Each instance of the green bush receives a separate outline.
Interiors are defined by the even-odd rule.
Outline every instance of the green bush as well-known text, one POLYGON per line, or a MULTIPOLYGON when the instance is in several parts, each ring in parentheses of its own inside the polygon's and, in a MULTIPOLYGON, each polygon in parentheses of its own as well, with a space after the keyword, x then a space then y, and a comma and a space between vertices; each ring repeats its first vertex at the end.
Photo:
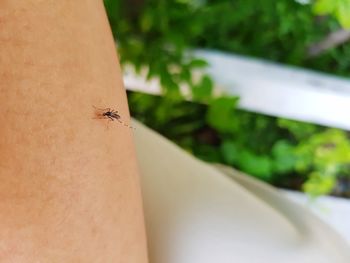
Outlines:
POLYGON ((266 181, 279 186, 297 189, 301 188, 312 196, 316 196, 330 193, 337 184, 337 177, 348 177, 350 173, 349 169, 350 157, 350 143, 347 133, 343 131, 289 120, 270 117, 238 110, 235 106, 237 99, 233 98, 217 98, 208 106, 201 104, 182 101, 173 102, 172 107, 166 114, 167 118, 160 117, 169 104, 166 99, 160 97, 138 93, 130 92, 128 96, 132 115, 150 127, 158 131, 181 146, 187 151, 208 162, 217 162, 230 165, 266 181))
MULTIPOLYGON (((257 5, 256 0, 238 0, 204 1, 176 0, 120 1, 106 0, 105 2, 113 32, 116 38, 122 64, 132 64, 136 70, 147 69, 148 78, 159 77, 163 90, 163 97, 157 97, 136 93, 129 93, 129 103, 133 116, 166 136, 188 151, 205 161, 222 163, 233 166, 264 180, 283 187, 302 189, 313 196, 330 193, 337 185, 337 178, 349 176, 349 140, 347 132, 289 120, 279 119, 242 111, 236 108, 238 98, 226 96, 215 97, 212 95, 213 83, 209 76, 204 75, 198 79, 193 77, 193 71, 207 67, 207 62, 193 56, 190 51, 192 47, 214 48, 323 71, 335 74, 348 76, 350 46, 344 45, 330 49, 319 56, 311 58, 307 54, 308 47, 324 38, 328 33, 339 28, 337 20, 330 17, 315 17, 314 12, 321 14, 330 14, 339 20, 342 25, 347 26, 347 18, 338 10, 347 10, 330 4, 329 0, 317 0, 314 5, 303 5, 293 0, 264 0, 257 5), (179 90, 182 83, 190 88, 190 96, 195 103, 186 102, 179 90)), ((340 3, 348 0, 336 0, 340 3)))

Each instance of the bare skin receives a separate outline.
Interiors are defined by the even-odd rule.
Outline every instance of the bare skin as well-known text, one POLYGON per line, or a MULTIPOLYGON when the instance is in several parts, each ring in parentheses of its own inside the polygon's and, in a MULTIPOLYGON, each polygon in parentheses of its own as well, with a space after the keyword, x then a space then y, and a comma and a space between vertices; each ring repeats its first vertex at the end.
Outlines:
POLYGON ((147 262, 145 234, 138 174, 132 138, 132 129, 106 119, 95 119, 93 106, 118 110, 122 120, 129 124, 129 113, 114 44, 101 0, 1 0, 0 5, 0 106, 0 262, 47 262, 140 263, 147 262))

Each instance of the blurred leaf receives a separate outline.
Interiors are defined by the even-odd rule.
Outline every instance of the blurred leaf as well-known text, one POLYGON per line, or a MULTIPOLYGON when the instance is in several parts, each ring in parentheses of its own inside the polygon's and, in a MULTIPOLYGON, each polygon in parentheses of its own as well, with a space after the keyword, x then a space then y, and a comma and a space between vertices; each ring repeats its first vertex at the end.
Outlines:
POLYGON ((350 28, 350 0, 317 0, 314 5, 313 9, 316 14, 323 15, 330 14, 335 16, 343 28, 350 28))
POLYGON ((316 0, 314 6, 313 5, 313 10, 316 14, 321 15, 323 15, 335 12, 337 8, 337 6, 338 0, 316 0))
POLYGON ((194 68, 203 68, 208 66, 208 62, 202 59, 196 58, 198 59, 192 59, 189 64, 189 67, 194 68))
POLYGON ((266 156, 259 156, 247 151, 242 151, 239 156, 239 159, 238 163, 240 169, 247 173, 258 177, 266 181, 270 181, 272 177, 273 173, 272 172, 272 163, 270 159, 266 156))
POLYGON ((336 16, 338 20, 342 27, 349 29, 350 27, 350 0, 342 0, 338 1, 338 8, 336 12, 336 16))
POLYGON ((192 82, 192 73, 190 69, 188 68, 190 67, 184 66, 181 71, 180 74, 181 81, 182 80, 186 82, 186 83, 191 84, 192 82))
POLYGON ((291 171, 294 169, 296 162, 296 157, 294 151, 295 147, 286 141, 284 140, 280 140, 282 141, 279 141, 274 145, 272 150, 272 154, 274 158, 273 168, 275 172, 280 173, 286 173, 291 171))
POLYGON ((239 151, 238 151, 237 147, 233 141, 226 140, 221 144, 220 149, 223 156, 224 161, 228 164, 233 165, 237 163, 239 155, 239 151))
POLYGON ((141 17, 140 20, 140 27, 143 33, 146 33, 150 31, 152 27, 153 23, 153 18, 151 13, 149 12, 144 12, 141 17))
POLYGON ((192 89, 193 99, 200 102, 209 102, 207 101, 211 98, 213 87, 213 83, 211 79, 208 75, 203 75, 205 76, 202 76, 200 83, 196 85, 194 85, 192 89))
POLYGON ((278 126, 282 128, 287 129, 297 140, 301 140, 308 137, 314 133, 319 129, 316 125, 308 123, 297 121, 280 118, 278 120, 278 126))
POLYGON ((308 181, 304 183, 303 188, 304 191, 311 195, 311 196, 316 197, 320 195, 328 194, 331 192, 335 185, 335 177, 325 175, 319 172, 316 171, 311 173, 308 181))
POLYGON ((209 125, 221 132, 233 132, 237 130, 238 126, 236 112, 236 107, 238 102, 238 98, 234 97, 222 97, 213 99, 209 107, 206 118, 209 125))

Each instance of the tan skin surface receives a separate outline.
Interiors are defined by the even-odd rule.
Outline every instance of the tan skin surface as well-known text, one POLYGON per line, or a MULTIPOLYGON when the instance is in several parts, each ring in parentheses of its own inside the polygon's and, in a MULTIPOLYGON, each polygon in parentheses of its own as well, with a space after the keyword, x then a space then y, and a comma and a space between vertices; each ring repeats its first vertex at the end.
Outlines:
POLYGON ((93 106, 118 110, 122 120, 129 124, 128 108, 115 49, 102 1, 96 0, 0 0, 0 7, 0 146, 0 262, 47 262, 140 263, 147 262, 145 235, 138 175, 132 138, 132 130, 118 123, 96 118, 93 106))

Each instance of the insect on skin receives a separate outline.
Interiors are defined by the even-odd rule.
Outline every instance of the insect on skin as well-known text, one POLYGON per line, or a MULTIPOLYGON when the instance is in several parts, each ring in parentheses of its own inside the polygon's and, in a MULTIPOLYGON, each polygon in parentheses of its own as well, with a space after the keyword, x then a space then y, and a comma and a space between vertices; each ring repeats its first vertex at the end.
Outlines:
POLYGON ((94 106, 93 107, 97 110, 96 114, 99 119, 109 119, 107 120, 112 121, 116 120, 120 123, 127 127, 131 128, 132 129, 136 129, 128 125, 122 121, 121 122, 121 117, 118 112, 119 111, 114 110, 110 108, 100 109, 94 106))

